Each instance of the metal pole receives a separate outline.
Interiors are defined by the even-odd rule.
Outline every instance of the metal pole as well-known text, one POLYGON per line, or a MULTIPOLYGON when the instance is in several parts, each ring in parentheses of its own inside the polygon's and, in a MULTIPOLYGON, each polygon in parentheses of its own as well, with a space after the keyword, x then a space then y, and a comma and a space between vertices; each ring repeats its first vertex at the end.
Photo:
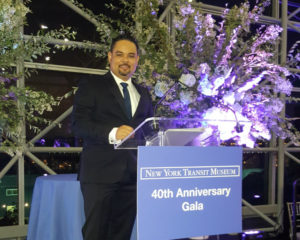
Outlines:
POLYGON ((73 107, 72 105, 68 110, 67 110, 55 120, 47 127, 43 130, 37 135, 32 139, 29 142, 29 144, 33 144, 34 143, 50 131, 55 127, 68 116, 71 114, 73 107))
POLYGON ((19 156, 15 155, 13 157, 3 169, 1 170, 0 175, 0 181, 3 177, 9 170, 18 160, 19 156))
MULTIPOLYGON (((25 224, 25 205, 24 207, 25 199, 25 183, 24 185, 25 180, 24 157, 23 153, 20 155, 18 155, 18 225, 20 226, 24 226, 25 224)), ((23 146, 24 147, 26 143, 26 136, 25 115, 25 107, 23 103, 21 103, 18 99, 17 103, 20 114, 22 118, 21 119, 20 123, 19 123, 21 131, 20 137, 17 141, 17 145, 19 146, 23 146)), ((17 87, 23 89, 25 88, 24 69, 24 60, 22 56, 18 58, 17 64, 17 68, 16 68, 18 75, 23 76, 18 79, 17 83, 17 87)), ((23 25, 20 29, 21 36, 22 35, 24 34, 24 30, 23 25)))
POLYGON ((272 0, 272 17, 278 20, 279 21, 280 21, 279 18, 279 14, 280 8, 279 1, 277 0, 272 0))
MULTIPOLYGON (((205 13, 211 14, 217 16, 221 16, 225 8, 220 7, 202 3, 200 2, 194 2, 191 4, 195 7, 197 7, 201 8, 202 12, 205 13)), ((258 21, 258 23, 263 24, 280 24, 280 19, 277 19, 273 17, 262 15, 258 21)), ((289 24, 291 24, 291 26, 295 27, 299 26, 299 22, 293 21, 288 21, 289 24)), ((274 0, 275 2, 279 2, 278 0, 274 0)))
POLYGON ((242 198, 242 203, 249 208, 254 212, 265 220, 269 223, 276 228, 278 228, 278 224, 275 222, 270 218, 258 210, 253 206, 249 203, 243 199, 242 198))
POLYGON ((57 148, 51 147, 31 147, 27 149, 31 152, 44 153, 80 153, 82 151, 82 147, 55 147, 57 148))
POLYGON ((44 38, 39 36, 25 35, 24 34, 24 39, 34 39, 34 41, 42 41, 42 40, 50 44, 57 45, 61 45, 70 46, 76 48, 80 48, 94 50, 102 50, 103 48, 103 46, 99 44, 91 43, 87 43, 75 41, 71 41, 71 40, 66 41, 61 39, 51 38, 44 38))
POLYGON ((293 29, 299 33, 300 33, 300 28, 295 25, 293 25, 290 23, 286 24, 292 29, 293 29))
POLYGON ((89 14, 85 12, 81 9, 75 5, 70 1, 66 0, 60 0, 61 2, 67 6, 80 15, 90 22, 92 23, 97 27, 99 26, 99 22, 95 19, 90 16, 89 14))
MULTIPOLYGON (((170 11, 172 7, 176 1, 177 0, 172 0, 168 5, 164 11, 159 18, 159 22, 162 22, 170 11)), ((146 44, 150 41, 154 33, 152 32, 153 33, 149 34, 147 39, 146 44)))
POLYGON ((89 68, 76 67, 63 65, 59 65, 42 63, 30 62, 25 62, 25 68, 39 69, 46 70, 59 71, 63 72, 82 73, 99 75, 103 75, 108 71, 106 70, 105 70, 89 68))
MULTIPOLYGON (((284 142, 280 137, 278 141, 279 146, 278 157, 278 177, 277 182, 278 186, 277 199, 278 206, 277 213, 277 222, 281 225, 279 226, 283 226, 283 220, 284 198, 284 142)), ((281 53, 280 64, 283 66, 287 65, 286 64, 287 52, 287 25, 288 1, 286 0, 282 0, 282 7, 281 12, 282 20, 281 24, 283 29, 281 37, 282 41, 281 42, 281 53)), ((285 106, 284 108, 280 114, 283 119, 285 116, 285 106)), ((280 97, 284 100, 286 95, 282 94, 281 93, 280 97)))
MULTIPOLYGON (((268 204, 275 204, 276 186, 276 166, 277 154, 274 152, 270 152, 268 162, 268 204)), ((271 147, 276 147, 277 141, 275 134, 272 134, 272 136, 270 144, 271 147)))
POLYGON ((299 158, 296 157, 289 153, 290 152, 285 151, 285 153, 284 154, 292 160, 299 164, 300 164, 300 162, 299 158))
POLYGON ((296 239, 297 237, 297 223, 296 225, 297 218, 296 201, 297 185, 300 181, 300 177, 299 179, 296 179, 293 183, 293 197, 292 214, 292 231, 293 229, 292 236, 292 240, 298 240, 296 239))
POLYGON ((299 8, 297 9, 293 12, 294 13, 289 14, 288 19, 290 19, 294 16, 300 12, 300 8, 299 8))
MULTIPOLYGON (((268 168, 268 204, 274 204, 276 199, 275 197, 276 193, 276 169, 277 155, 275 152, 271 152, 269 155, 268 168)), ((279 20, 279 12, 280 8, 278 0, 272 0, 272 17, 279 20)), ((277 145, 277 137, 273 133, 270 144, 270 147, 274 147, 274 149, 277 145)), ((279 52, 279 46, 280 45, 276 44, 275 49, 276 52, 279 52)), ((278 64, 279 59, 277 58, 276 60, 278 64)))

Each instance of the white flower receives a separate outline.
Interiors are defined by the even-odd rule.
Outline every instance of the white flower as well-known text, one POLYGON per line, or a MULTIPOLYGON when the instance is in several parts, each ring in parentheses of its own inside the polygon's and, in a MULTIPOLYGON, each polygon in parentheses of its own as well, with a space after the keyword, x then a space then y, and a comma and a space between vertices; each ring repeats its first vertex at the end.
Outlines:
POLYGON ((235 96, 234 92, 229 92, 225 94, 223 98, 224 104, 234 105, 233 104, 235 103, 235 96))
POLYGON ((217 78, 213 81, 214 89, 215 90, 216 90, 221 86, 223 85, 225 81, 225 77, 221 76, 217 78))
POLYGON ((157 82, 155 86, 155 87, 154 91, 156 96, 161 97, 163 97, 165 93, 166 93, 169 88, 167 84, 164 82, 157 82))
POLYGON ((270 132, 266 126, 262 123, 258 121, 256 121, 254 125, 253 123, 253 132, 252 130, 251 135, 255 137, 256 138, 257 138, 261 137, 265 139, 270 140, 271 136, 270 132))
POLYGON ((181 6, 180 11, 182 15, 183 16, 189 15, 193 13, 194 13, 195 9, 192 8, 190 4, 189 3, 186 7, 182 7, 181 6))
POLYGON ((287 95, 290 95, 293 87, 290 81, 287 80, 283 78, 279 77, 277 77, 276 80, 276 84, 274 88, 274 91, 277 92, 281 92, 287 95))
POLYGON ((233 113, 234 112, 224 110, 224 109, 219 108, 215 107, 212 107, 206 111, 204 115, 204 119, 206 119, 210 120, 208 123, 209 125, 218 127, 218 129, 220 133, 220 139, 222 140, 226 140, 231 139, 234 135, 233 136, 234 129, 236 125, 235 117, 233 113))
POLYGON ((193 93, 193 91, 181 91, 180 94, 180 101, 185 104, 187 105, 195 101, 195 97, 193 93))
POLYGON ((194 75, 192 74, 182 74, 179 80, 179 82, 180 82, 189 87, 191 87, 196 83, 196 79, 194 75))
POLYGON ((206 73, 199 82, 199 84, 197 90, 204 95, 209 96, 213 96, 217 94, 217 93, 218 92, 214 91, 213 86, 210 81, 209 82, 208 76, 206 73))
POLYGON ((201 76, 203 74, 208 74, 208 76, 211 70, 210 66, 206 63, 201 63, 203 64, 200 64, 196 71, 196 75, 199 76, 201 76))
POLYGON ((220 139, 224 141, 234 138, 238 139, 239 144, 244 144, 249 147, 254 147, 254 141, 250 135, 252 124, 247 118, 238 112, 233 113, 232 111, 216 107, 212 107, 206 111, 203 118, 211 121, 207 121, 209 125, 217 127, 220 135, 220 139), (237 124, 241 125, 242 130, 241 132, 237 131, 237 124))
POLYGON ((270 112, 274 111, 276 113, 280 113, 282 110, 284 106, 284 105, 281 99, 271 99, 265 106, 266 111, 270 111, 270 112))

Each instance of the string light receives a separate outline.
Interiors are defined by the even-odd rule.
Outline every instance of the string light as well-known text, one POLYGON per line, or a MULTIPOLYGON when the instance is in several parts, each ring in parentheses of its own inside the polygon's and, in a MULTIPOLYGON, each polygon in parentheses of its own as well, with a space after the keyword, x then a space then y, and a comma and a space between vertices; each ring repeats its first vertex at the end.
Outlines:
POLYGON ((48 29, 48 26, 42 24, 40 25, 41 29, 48 29))

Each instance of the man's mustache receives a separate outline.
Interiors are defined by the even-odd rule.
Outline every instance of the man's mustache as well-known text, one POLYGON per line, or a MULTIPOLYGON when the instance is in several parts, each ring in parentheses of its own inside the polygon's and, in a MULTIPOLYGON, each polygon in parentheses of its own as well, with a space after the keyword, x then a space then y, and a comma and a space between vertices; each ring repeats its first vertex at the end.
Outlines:
POLYGON ((129 68, 131 67, 127 64, 123 64, 121 65, 120 66, 120 67, 125 66, 129 68))

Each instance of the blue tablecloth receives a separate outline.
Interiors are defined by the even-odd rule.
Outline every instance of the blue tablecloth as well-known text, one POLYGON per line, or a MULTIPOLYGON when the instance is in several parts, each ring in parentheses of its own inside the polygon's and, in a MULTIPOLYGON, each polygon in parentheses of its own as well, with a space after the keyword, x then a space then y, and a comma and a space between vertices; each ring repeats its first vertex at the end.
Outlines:
MULTIPOLYGON (((82 236, 81 229, 85 220, 82 194, 80 188, 80 184, 77 180, 77 174, 61 174, 57 175, 42 176, 37 178, 34 188, 31 206, 28 230, 27 240, 82 240, 82 236)), ((135 226, 130 240, 136 240, 136 229, 135 226)))
POLYGON ((80 183, 76 181, 77 175, 75 174, 61 174, 57 175, 53 175, 38 177, 35 184, 34 189, 31 206, 28 230, 28 240, 82 240, 81 228, 85 220, 83 205, 83 200, 80 188, 80 183))

